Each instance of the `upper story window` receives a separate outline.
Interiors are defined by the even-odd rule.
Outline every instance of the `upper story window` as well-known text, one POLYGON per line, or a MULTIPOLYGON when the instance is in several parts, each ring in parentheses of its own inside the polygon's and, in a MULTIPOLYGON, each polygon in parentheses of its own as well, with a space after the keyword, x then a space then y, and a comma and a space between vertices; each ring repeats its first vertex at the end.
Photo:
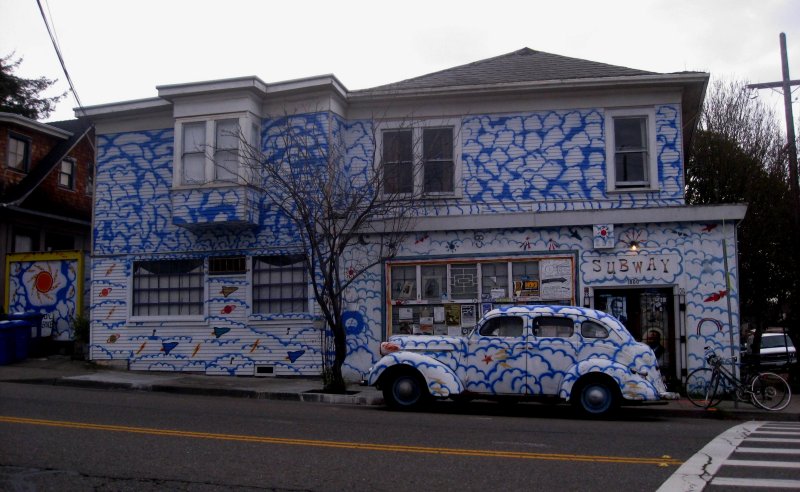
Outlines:
POLYGON ((13 133, 9 135, 7 166, 8 168, 23 172, 28 172, 30 163, 30 139, 13 133))
POLYGON ((606 153, 607 159, 607 172, 610 191, 645 190, 657 189, 657 169, 655 123, 655 113, 653 109, 627 109, 607 111, 606 125, 607 145, 606 153))
POLYGON ((252 114, 239 114, 237 115, 224 115, 212 118, 192 118, 178 121, 176 125, 176 143, 175 174, 173 182, 174 186, 195 186, 213 183, 236 183, 246 179, 241 156, 245 154, 247 145, 257 145, 259 132, 257 119, 252 114))
POLYGON ((427 121, 424 125, 402 128, 387 128, 381 131, 381 151, 383 179, 383 194, 407 194, 416 193, 430 196, 443 195, 456 195, 460 176, 459 153, 459 125, 452 122, 427 121))
POLYGON ((74 189, 76 162, 74 159, 67 158, 62 161, 59 168, 59 177, 58 179, 60 187, 71 190, 74 189))

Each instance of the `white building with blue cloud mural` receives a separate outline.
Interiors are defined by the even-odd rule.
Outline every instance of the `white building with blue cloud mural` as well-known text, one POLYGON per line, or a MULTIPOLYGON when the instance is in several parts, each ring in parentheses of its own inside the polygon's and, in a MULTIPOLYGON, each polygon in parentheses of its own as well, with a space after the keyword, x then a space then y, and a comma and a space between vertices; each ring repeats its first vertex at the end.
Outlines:
POLYGON ((539 303, 581 305, 606 311, 621 319, 633 336, 652 345, 665 375, 674 382, 702 363, 703 347, 739 351, 739 305, 736 227, 747 209, 744 205, 686 206, 684 161, 709 78, 700 72, 653 73, 525 49, 373 89, 350 91, 332 75, 272 83, 249 77, 157 87, 157 98, 86 107, 84 115, 97 126, 97 158, 91 303, 91 359, 123 363, 133 370, 194 371, 235 375, 320 375, 322 339, 309 282, 295 238, 258 191, 237 182, 235 143, 226 141, 226 129, 239 128, 247 141, 261 148, 270 144, 287 117, 303 126, 324 128, 347 143, 346 163, 385 157, 399 177, 383 186, 419 192, 426 200, 399 254, 360 277, 347 296, 348 356, 344 368, 347 379, 358 380, 380 357, 378 344, 393 333, 464 334, 491 307, 539 303), (404 175, 406 166, 424 168, 420 176, 404 175))

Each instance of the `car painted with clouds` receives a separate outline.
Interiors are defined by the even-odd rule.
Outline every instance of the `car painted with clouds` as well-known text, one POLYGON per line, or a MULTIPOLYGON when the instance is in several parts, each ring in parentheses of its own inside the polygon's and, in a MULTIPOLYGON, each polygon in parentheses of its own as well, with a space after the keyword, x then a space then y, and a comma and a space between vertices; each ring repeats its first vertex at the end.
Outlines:
POLYGON ((570 402, 585 415, 598 416, 610 413, 622 404, 638 404, 678 398, 677 394, 668 392, 662 379, 654 353, 647 345, 636 341, 617 318, 600 311, 572 306, 531 305, 503 307, 489 311, 467 336, 396 335, 381 344, 382 358, 370 368, 365 383, 382 390, 386 404, 397 409, 419 408, 433 398, 514 398, 535 400, 542 399, 570 402))

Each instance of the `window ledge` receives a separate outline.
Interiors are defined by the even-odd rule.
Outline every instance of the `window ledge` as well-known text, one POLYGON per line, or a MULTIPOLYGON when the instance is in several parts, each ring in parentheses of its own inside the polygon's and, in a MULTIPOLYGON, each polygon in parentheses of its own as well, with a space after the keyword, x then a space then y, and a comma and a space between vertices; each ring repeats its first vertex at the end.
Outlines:
POLYGON ((608 194, 623 194, 638 193, 652 193, 661 191, 656 187, 634 187, 630 188, 618 188, 606 190, 608 194))
POLYGON ((188 328, 197 327, 198 323, 208 327, 208 323, 204 315, 199 316, 178 316, 174 317, 164 316, 152 317, 132 316, 128 319, 130 323, 135 323, 137 326, 149 328, 159 328, 165 325, 168 325, 172 327, 182 327, 179 325, 185 325, 184 327, 188 328))
POLYGON ((221 181, 213 181, 200 184, 189 184, 173 185, 171 189, 177 191, 201 189, 228 188, 237 187, 241 187, 245 185, 237 182, 221 181))

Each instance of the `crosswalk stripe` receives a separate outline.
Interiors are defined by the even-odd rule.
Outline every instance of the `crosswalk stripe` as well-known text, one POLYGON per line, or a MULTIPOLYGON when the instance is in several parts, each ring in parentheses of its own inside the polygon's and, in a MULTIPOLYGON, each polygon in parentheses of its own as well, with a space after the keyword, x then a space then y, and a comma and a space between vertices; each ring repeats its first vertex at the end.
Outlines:
POLYGON ((762 442, 783 443, 800 443, 800 439, 782 438, 752 438, 748 437, 746 440, 754 442, 762 442))
POLYGON ((800 431, 794 432, 796 431, 791 431, 785 430, 781 431, 777 430, 771 431, 765 431, 759 430, 755 432, 752 434, 761 435, 759 434, 776 435, 800 435, 800 431))
POLYGON ((779 488, 800 489, 800 480, 776 479, 751 479, 735 477, 731 478, 727 477, 715 477, 709 482, 713 485, 724 486, 733 486, 755 488, 755 487, 774 488, 779 488))
POLYGON ((744 466, 755 467, 796 468, 800 469, 800 462, 773 461, 767 460, 762 461, 754 460, 738 460, 734 459, 724 461, 723 466, 744 466))
POLYGON ((741 453, 752 453, 775 454, 795 454, 800 455, 800 449, 774 448, 745 447, 738 447, 734 452, 741 453))

